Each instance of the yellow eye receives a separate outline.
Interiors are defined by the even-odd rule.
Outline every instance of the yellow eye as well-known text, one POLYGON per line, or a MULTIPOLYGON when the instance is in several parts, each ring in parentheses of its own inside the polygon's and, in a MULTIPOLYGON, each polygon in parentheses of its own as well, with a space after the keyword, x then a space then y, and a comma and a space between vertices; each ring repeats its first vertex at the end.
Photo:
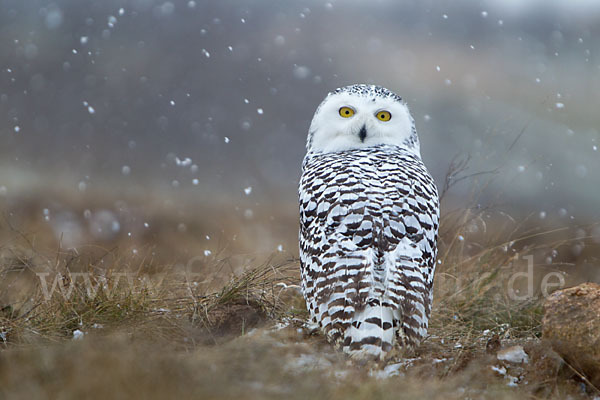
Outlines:
POLYGON ((343 117, 344 118, 348 118, 352 117, 355 113, 355 112, 352 108, 348 107, 341 107, 339 110, 339 115, 343 117))
POLYGON ((387 111, 379 111, 378 113, 377 111, 376 117, 381 121, 387 122, 388 121, 392 118, 391 113, 387 111))

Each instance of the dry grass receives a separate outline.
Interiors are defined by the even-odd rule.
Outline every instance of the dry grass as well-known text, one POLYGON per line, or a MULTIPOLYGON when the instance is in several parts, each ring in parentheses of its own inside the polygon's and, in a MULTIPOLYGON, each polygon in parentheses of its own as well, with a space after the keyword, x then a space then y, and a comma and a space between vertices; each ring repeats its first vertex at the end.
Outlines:
MULTIPOLYGON (((473 208, 457 211, 445 210, 440 237, 440 254, 429 338, 404 365, 391 363, 388 367, 402 374, 381 380, 381 366, 356 366, 331 348, 322 336, 305 328, 306 310, 298 290, 299 268, 297 260, 283 252, 270 256, 237 253, 228 246, 219 246, 211 256, 192 257, 190 246, 202 253, 201 232, 193 226, 216 224, 221 214, 207 211, 202 217, 212 216, 212 221, 190 222, 186 231, 177 238, 151 234, 133 243, 124 235, 102 242, 66 250, 48 226, 35 221, 16 224, 6 219, 2 228, 0 251, 0 398, 125 398, 129 397, 168 398, 308 398, 492 398, 585 397, 594 393, 540 342, 541 303, 539 275, 534 280, 536 298, 518 302, 508 296, 507 284, 512 274, 527 267, 522 255, 533 255, 536 267, 546 271, 543 261, 557 249, 562 256, 574 241, 586 243, 588 252, 598 247, 590 238, 575 233, 581 226, 557 229, 536 227, 530 219, 515 221, 500 212, 473 208), (523 345, 530 357, 529 365, 502 365, 494 356, 498 346, 523 345), (508 386, 509 380, 490 369, 504 366, 517 382, 516 388, 508 386), (173 253, 187 254, 193 262, 164 262, 173 253), (82 340, 73 339, 76 331, 84 332, 82 340), (169 248, 158 256, 161 247, 169 248)), ((159 215, 148 224, 157 232, 178 224, 159 215)), ((251 248, 265 237, 238 236, 237 248, 251 248)), ((552 271, 579 261, 564 256, 547 269, 552 271)), ((263 224, 263 228, 241 227, 249 232, 265 231, 271 220, 259 217, 252 224, 263 224)), ((224 229, 235 233, 237 220, 226 220, 224 229)), ((523 290, 526 285, 520 281, 514 286, 523 290)))

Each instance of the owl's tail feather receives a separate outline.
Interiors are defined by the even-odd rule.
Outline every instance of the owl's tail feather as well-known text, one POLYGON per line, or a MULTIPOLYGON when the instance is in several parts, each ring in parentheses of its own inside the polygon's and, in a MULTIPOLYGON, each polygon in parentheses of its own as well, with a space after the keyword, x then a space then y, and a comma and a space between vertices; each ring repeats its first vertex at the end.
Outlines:
POLYGON ((355 311, 351 325, 344 333, 343 351, 349 354, 353 359, 360 360, 384 360, 393 348, 396 341, 395 327, 400 319, 399 310, 395 310, 391 307, 387 305, 383 305, 377 300, 369 302, 362 311, 355 311))

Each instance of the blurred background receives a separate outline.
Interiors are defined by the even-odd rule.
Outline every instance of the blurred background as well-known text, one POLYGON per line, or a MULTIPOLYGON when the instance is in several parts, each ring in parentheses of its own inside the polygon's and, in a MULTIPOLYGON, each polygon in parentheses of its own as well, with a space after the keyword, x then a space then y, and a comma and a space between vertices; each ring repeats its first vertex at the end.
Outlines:
MULTIPOLYGON (((223 253, 250 254, 277 252, 297 256, 297 186, 307 131, 314 109, 331 89, 354 83, 376 83, 399 93, 410 106, 420 135, 423 159, 442 190, 452 166, 467 164, 451 182, 457 182, 444 197, 443 211, 471 206, 501 209, 517 220, 527 217, 530 225, 583 223, 598 220, 600 194, 599 153, 600 139, 600 3, 592 0, 380 1, 285 1, 121 0, 87 1, 0 0, 0 204, 3 216, 0 247, 8 246, 18 232, 32 235, 43 248, 76 248, 93 243, 117 243, 133 255, 145 253, 170 262, 195 256, 211 258, 223 253)), ((579 235, 600 241, 600 230, 592 227, 579 235)))

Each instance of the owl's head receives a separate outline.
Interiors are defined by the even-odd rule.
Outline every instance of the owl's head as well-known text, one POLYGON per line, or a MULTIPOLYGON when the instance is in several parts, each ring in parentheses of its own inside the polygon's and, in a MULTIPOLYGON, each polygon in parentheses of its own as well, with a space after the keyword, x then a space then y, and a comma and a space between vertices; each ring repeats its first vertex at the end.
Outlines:
POLYGON ((398 95, 380 86, 359 84, 338 88, 329 94, 318 107, 315 113, 310 126, 307 144, 307 151, 326 153, 354 149, 366 148, 383 144, 395 145, 404 148, 420 157, 419 143, 414 122, 406 105, 398 95))

